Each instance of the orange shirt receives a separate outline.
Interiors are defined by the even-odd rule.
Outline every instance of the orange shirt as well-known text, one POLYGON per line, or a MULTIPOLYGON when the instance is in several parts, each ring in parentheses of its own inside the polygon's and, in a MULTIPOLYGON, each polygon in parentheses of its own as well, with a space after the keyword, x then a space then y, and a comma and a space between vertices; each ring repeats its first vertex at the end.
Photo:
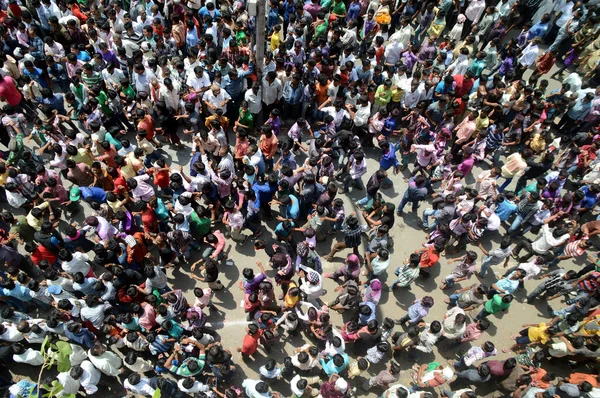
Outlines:
POLYGON ((432 245, 428 250, 422 253, 420 262, 421 268, 428 268, 433 266, 438 262, 439 258, 439 254, 435 253, 434 254, 434 249, 432 245))
POLYGON ((540 388, 546 389, 550 387, 552 385, 551 382, 542 380, 542 379, 547 373, 547 371, 541 368, 537 368, 537 370, 529 375, 532 377, 532 385, 533 385, 540 388))
POLYGON ((589 382, 595 389, 599 386, 598 379, 594 375, 585 373, 575 372, 576 373, 572 373, 569 377, 569 383, 575 384, 579 384, 585 381, 589 382))
POLYGON ((277 146, 278 145, 278 141, 277 137, 273 134, 269 140, 265 135, 261 136, 261 137, 259 145, 264 157, 270 157, 274 150, 277 146))
POLYGON ((315 89, 315 96, 317 103, 317 105, 320 105, 327 100, 328 96, 327 95, 327 90, 329 85, 329 81, 324 85, 319 84, 321 83, 317 83, 315 89))
POLYGON ((138 130, 145 130, 147 134, 147 135, 146 139, 150 140, 154 137, 155 133, 155 124, 153 119, 151 115, 145 115, 143 119, 138 122, 138 130))

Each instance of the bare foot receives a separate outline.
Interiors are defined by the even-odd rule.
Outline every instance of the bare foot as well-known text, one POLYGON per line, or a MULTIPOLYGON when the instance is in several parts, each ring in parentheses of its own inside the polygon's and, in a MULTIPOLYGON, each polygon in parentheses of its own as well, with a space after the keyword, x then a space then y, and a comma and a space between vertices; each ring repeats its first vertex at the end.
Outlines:
POLYGON ((449 304, 450 304, 450 300, 449 299, 445 299, 444 302, 444 303, 449 304))

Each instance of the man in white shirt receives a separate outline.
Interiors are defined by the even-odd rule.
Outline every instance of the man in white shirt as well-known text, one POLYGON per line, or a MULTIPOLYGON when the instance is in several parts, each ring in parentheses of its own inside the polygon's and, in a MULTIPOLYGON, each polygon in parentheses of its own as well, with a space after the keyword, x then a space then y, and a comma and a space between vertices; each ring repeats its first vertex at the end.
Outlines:
POLYGON ((221 109, 225 114, 227 109, 227 104, 231 99, 230 95, 224 90, 214 83, 209 91, 208 89, 204 94, 202 100, 206 106, 208 111, 211 115, 214 114, 217 109, 221 109))
POLYGON ((76 367, 71 370, 70 374, 74 379, 79 380, 81 385, 84 389, 87 395, 92 395, 98 391, 97 384, 99 383, 101 376, 101 372, 89 361, 87 360, 82 362, 80 366, 76 367))
POLYGON ((108 64, 106 69, 102 70, 102 76, 105 81, 109 87, 114 89, 121 87, 121 80, 125 78, 124 73, 119 69, 115 68, 114 64, 112 62, 108 63, 108 64))
POLYGON ((24 338, 23 334, 18 331, 16 326, 9 322, 3 322, 0 326, 0 340, 11 343, 15 343, 23 340, 24 338))
POLYGON ((81 386, 79 379, 81 376, 82 371, 81 367, 73 367, 70 372, 62 372, 57 375, 57 379, 63 388, 62 393, 65 394, 71 394, 76 395, 78 392, 81 386), (80 376, 78 378, 74 378, 71 374, 73 373, 80 376))
MULTIPOLYGON (((103 373, 109 376, 116 377, 119 375, 122 364, 121 358, 111 351, 107 351, 102 345, 98 344, 88 351, 88 357, 91 363, 99 370, 103 373)), ((86 361, 81 364, 83 365, 86 361)))
MULTIPOLYGON (((262 100, 261 102, 262 92, 259 82, 253 82, 250 90, 247 90, 245 94, 244 99, 248 102, 249 106, 248 108, 253 117, 254 123, 256 127, 262 125, 262 120, 259 120, 260 115, 262 108, 262 100)), ((283 94, 283 88, 282 90, 282 96, 283 94)))
POLYGON ((271 110, 275 108, 279 103, 283 95, 283 87, 281 81, 277 78, 277 74, 273 71, 268 73, 267 73, 262 82, 262 100, 265 113, 269 114, 271 110))
POLYGON ((521 54, 517 60, 519 65, 517 67, 519 72, 515 75, 520 76, 527 69, 531 67, 535 62, 537 58, 539 53, 539 49, 538 44, 540 40, 536 37, 524 48, 521 54))
POLYGON ((67 273, 74 276, 77 272, 81 272, 85 277, 90 273, 91 269, 89 262, 90 259, 88 255, 77 251, 72 254, 66 250, 61 250, 58 256, 62 263, 61 268, 67 273))
POLYGON ((132 373, 124 382, 124 386, 126 390, 133 392, 135 394, 143 396, 148 396, 150 397, 154 395, 155 389, 151 387, 149 383, 149 379, 140 377, 140 375, 136 373, 132 373))
POLYGON ((403 44, 399 42, 398 38, 394 38, 385 48, 384 54, 385 60, 385 64, 389 66, 395 66, 396 62, 400 61, 401 54, 404 48, 403 44))
POLYGON ((138 93, 143 91, 149 94, 150 92, 150 87, 152 79, 156 77, 153 72, 146 68, 141 64, 137 64, 134 66, 133 83, 135 88, 138 93))
POLYGON ((190 92, 196 93, 201 95, 208 90, 211 84, 208 74, 204 74, 204 68, 198 65, 193 68, 194 72, 187 77, 186 85, 190 88, 190 92))

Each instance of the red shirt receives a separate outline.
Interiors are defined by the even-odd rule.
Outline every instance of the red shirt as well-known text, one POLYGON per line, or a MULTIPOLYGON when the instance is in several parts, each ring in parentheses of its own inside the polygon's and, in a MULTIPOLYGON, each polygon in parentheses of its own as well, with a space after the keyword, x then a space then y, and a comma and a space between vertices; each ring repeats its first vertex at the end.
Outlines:
POLYGON ((38 247, 30 256, 32 260, 35 265, 39 265, 40 260, 47 260, 50 264, 54 264, 56 262, 57 258, 55 254, 50 251, 45 247, 42 245, 38 245, 38 247))
POLYGON ((145 210, 143 211, 142 216, 142 221, 144 229, 147 232, 155 232, 157 228, 157 218, 154 210, 148 206, 147 206, 145 210))
POLYGON ((145 130, 147 134, 146 139, 150 140, 154 137, 155 133, 155 124, 153 119, 151 115, 146 115, 138 124, 138 130, 145 130))
POLYGON ((82 12, 77 4, 73 4, 71 10, 72 14, 80 20, 80 22, 84 23, 87 21, 88 17, 82 12))
POLYGON ((16 106, 20 103, 22 98, 21 94, 18 89, 17 89, 13 78, 9 76, 4 76, 0 81, 0 99, 4 99, 8 104, 12 106, 16 106))
POLYGON ((420 262, 421 268, 428 268, 433 266, 438 262, 439 258, 439 254, 435 253, 434 254, 434 249, 432 245, 428 250, 422 253, 420 262))
POLYGON ((474 79, 465 79, 463 75, 454 75, 455 89, 455 97, 460 98, 466 94, 470 92, 473 87, 474 83, 474 79))
POLYGON ((242 344, 241 353, 245 355, 252 355, 257 352, 258 347, 258 343, 260 338, 262 334, 262 330, 258 330, 260 331, 254 335, 250 335, 246 334, 246 336, 245 336, 242 344))

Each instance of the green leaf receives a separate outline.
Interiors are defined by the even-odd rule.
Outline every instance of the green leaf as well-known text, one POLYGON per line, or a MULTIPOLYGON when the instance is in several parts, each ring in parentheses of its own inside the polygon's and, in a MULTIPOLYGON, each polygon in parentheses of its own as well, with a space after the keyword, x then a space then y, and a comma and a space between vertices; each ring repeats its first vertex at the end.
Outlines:
POLYGON ((56 345, 58 353, 57 368, 59 372, 66 372, 70 370, 71 366, 70 360, 70 356, 72 353, 72 349, 69 343, 62 341, 57 341, 56 345))

